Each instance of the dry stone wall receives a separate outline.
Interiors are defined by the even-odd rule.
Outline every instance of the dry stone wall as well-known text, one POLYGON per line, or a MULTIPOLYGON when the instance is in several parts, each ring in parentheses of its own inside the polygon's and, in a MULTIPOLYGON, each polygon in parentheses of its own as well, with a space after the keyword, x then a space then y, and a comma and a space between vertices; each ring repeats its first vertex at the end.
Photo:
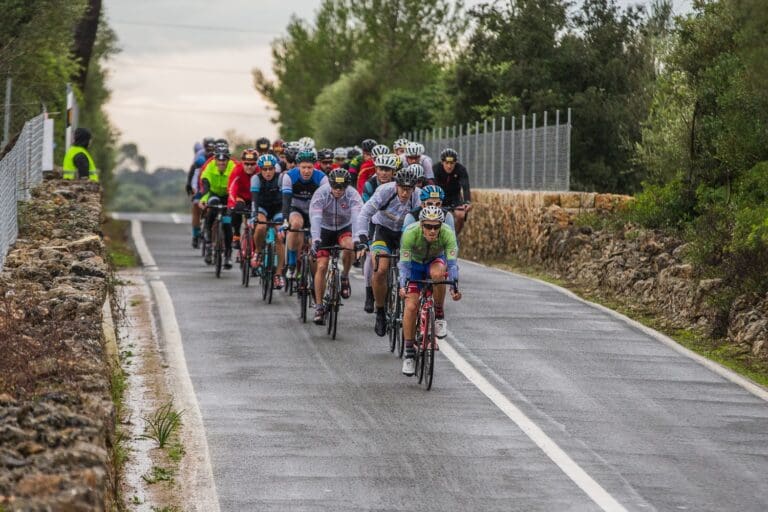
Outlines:
POLYGON ((632 198, 625 196, 588 193, 561 193, 485 190, 473 190, 473 208, 470 219, 461 235, 461 257, 478 261, 504 260, 511 257, 523 263, 545 268, 559 278, 589 289, 603 291, 643 306, 653 312, 669 326, 679 328, 698 327, 710 332, 727 332, 728 339, 757 354, 768 358, 768 297, 742 297, 736 301, 728 315, 723 315, 707 301, 720 284, 718 279, 701 279, 693 266, 685 260, 686 246, 682 241, 659 232, 639 229, 635 226, 627 225, 617 231, 607 230, 594 231, 589 227, 574 225, 574 217, 583 212, 610 212, 624 207, 632 198))
POLYGON ((102 333, 102 311, 107 292, 109 274, 100 233, 101 205, 100 190, 97 184, 54 180, 45 182, 34 191, 32 201, 23 205, 20 237, 8 255, 0 276, 0 352, 3 358, 0 376, 0 510, 53 511, 109 510, 113 508, 115 476, 110 461, 114 439, 114 409, 110 394, 110 367, 102 333))

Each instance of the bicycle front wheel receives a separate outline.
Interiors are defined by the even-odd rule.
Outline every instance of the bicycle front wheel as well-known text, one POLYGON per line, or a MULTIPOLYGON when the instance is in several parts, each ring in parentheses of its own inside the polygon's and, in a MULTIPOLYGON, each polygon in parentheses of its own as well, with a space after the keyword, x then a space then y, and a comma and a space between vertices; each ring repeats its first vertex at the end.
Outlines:
POLYGON ((425 385, 427 390, 431 389, 433 381, 434 367, 434 357, 435 335, 435 321, 434 310, 430 310, 428 315, 427 326, 428 331, 427 336, 428 343, 426 343, 426 348, 424 356, 424 365, 425 385))
POLYGON ((213 227, 212 231, 212 235, 214 238, 213 244, 214 250, 214 254, 215 274, 217 278, 220 278, 223 262, 223 237, 217 221, 213 227))
POLYGON ((307 312, 309 301, 309 283, 308 274, 309 270, 306 259, 302 256, 301 260, 301 267, 300 271, 301 273, 298 285, 298 293, 300 296, 300 316, 303 323, 306 323, 307 317, 307 312))

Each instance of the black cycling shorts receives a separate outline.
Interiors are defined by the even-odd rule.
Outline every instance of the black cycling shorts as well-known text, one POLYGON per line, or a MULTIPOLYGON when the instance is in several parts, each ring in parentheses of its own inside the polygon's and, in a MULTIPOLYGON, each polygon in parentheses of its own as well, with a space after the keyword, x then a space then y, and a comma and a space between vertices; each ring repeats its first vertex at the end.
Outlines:
POLYGON ((304 222, 303 227, 305 228, 309 228, 310 226, 310 219, 308 214, 301 210, 297 208, 292 206, 290 211, 289 216, 295 212, 301 214, 304 222))
POLYGON ((375 225, 374 239, 371 245, 371 252, 385 252, 389 254, 392 254, 400 248, 401 232, 392 230, 380 225, 375 225))

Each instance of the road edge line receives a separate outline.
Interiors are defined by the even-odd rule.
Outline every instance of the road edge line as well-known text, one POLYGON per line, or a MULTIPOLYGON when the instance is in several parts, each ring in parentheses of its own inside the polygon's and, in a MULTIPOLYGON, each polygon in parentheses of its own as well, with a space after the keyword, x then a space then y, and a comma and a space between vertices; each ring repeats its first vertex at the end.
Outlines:
MULTIPOLYGON (((194 447, 187 452, 194 455, 197 469, 190 473, 196 488, 190 490, 193 495, 188 497, 190 510, 198 510, 204 512, 218 512, 220 508, 202 416, 187 367, 180 330, 171 297, 163 281, 156 278, 147 280, 150 284, 158 311, 162 334, 166 344, 169 369, 173 374, 176 391, 176 403, 184 411, 183 424, 189 426, 191 441, 194 447)), ((156 266, 142 233, 141 221, 132 220, 132 235, 141 259, 145 267, 156 266), (147 260, 152 263, 147 266, 147 260)))
POLYGON ((508 274, 533 281, 547 286, 569 297, 607 314, 638 330, 669 347, 680 354, 689 358, 729 381, 741 387, 755 396, 768 402, 768 389, 740 375, 734 371, 691 350, 681 345, 668 336, 605 306, 590 301, 579 296, 570 290, 537 278, 494 267, 480 263, 462 259, 461 261, 484 268, 508 274))
POLYGON ((454 366, 461 373, 525 433, 528 438, 532 441, 596 504, 603 510, 607 512, 627 512, 625 508, 567 454, 564 450, 497 388, 465 359, 447 340, 443 339, 440 343, 441 351, 454 366))

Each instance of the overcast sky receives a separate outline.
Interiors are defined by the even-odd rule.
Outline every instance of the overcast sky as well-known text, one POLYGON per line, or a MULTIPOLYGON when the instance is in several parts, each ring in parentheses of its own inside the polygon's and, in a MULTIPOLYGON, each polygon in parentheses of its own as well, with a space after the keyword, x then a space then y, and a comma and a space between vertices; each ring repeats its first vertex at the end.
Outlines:
MULTIPOLYGON (((253 87, 250 69, 259 68, 271 73, 270 42, 283 32, 292 13, 311 21, 320 0, 155 0, 105 0, 103 5, 110 24, 117 34, 121 51, 110 64, 112 97, 107 109, 114 124, 121 133, 121 142, 135 142, 146 157, 150 170, 161 166, 186 168, 191 161, 193 144, 206 136, 221 137, 228 128, 255 139, 263 135, 273 139, 278 131, 269 120, 273 115, 253 87)), ((675 0, 676 12, 688 9, 691 0, 675 0)), ((464 0, 466 6, 478 5, 488 0, 464 0)), ((618 0, 621 5, 639 3, 631 0, 618 0)))

